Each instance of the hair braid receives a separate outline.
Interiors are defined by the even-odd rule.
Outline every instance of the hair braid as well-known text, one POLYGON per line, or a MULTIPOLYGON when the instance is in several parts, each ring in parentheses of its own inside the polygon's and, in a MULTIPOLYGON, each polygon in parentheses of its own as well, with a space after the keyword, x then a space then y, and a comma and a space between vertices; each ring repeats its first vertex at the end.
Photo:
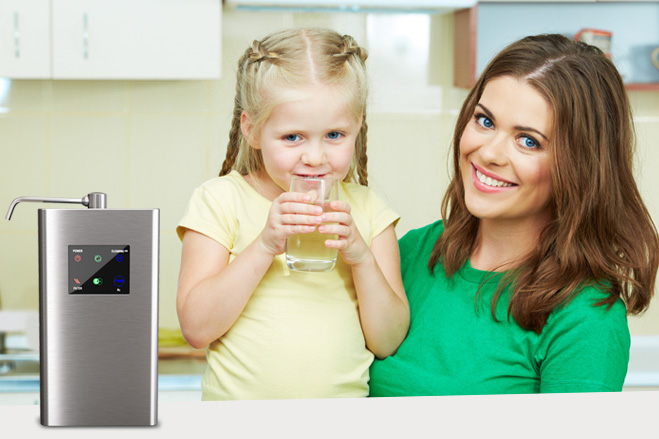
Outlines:
POLYGON ((236 102, 234 111, 231 129, 229 135, 229 141, 227 148, 226 156, 219 174, 221 176, 228 174, 232 169, 239 154, 242 134, 241 129, 241 117, 242 111, 236 102))
POLYGON ((368 186, 368 178, 367 163, 368 159, 367 154, 367 136, 368 126, 366 120, 366 115, 364 112, 364 116, 361 129, 356 142, 357 158, 356 169, 360 184, 364 186, 368 186))
POLYGON ((250 63, 255 63, 260 62, 265 60, 271 62, 276 62, 279 58, 279 54, 275 52, 271 52, 264 48, 262 42, 257 40, 254 40, 250 49, 248 49, 248 58, 250 63))
POLYGON ((229 140, 227 147, 226 156, 218 176, 226 175, 233 169, 240 151, 241 139, 242 135, 241 128, 241 117, 243 109, 241 89, 240 85, 245 74, 251 53, 251 48, 246 50, 240 58, 238 62, 236 93, 234 100, 234 106, 232 123, 229 135, 229 140))
MULTIPOLYGON (((355 172, 361 185, 368 186, 368 180, 367 163, 368 159, 367 154, 367 134, 368 126, 366 120, 366 114, 363 110, 362 119, 362 126, 358 135, 355 146, 355 162, 353 165, 353 170, 346 179, 352 179, 355 172)), ((359 46, 353 37, 349 35, 343 35, 341 38, 341 52, 333 55, 335 57, 344 58, 346 63, 356 70, 361 69, 363 70, 368 54, 366 50, 359 46)))
POLYGON ((339 57, 344 57, 347 59, 352 56, 357 56, 362 63, 367 59, 368 55, 367 51, 359 46, 353 37, 349 35, 343 35, 342 38, 343 43, 342 48, 342 52, 334 55, 334 56, 339 57))

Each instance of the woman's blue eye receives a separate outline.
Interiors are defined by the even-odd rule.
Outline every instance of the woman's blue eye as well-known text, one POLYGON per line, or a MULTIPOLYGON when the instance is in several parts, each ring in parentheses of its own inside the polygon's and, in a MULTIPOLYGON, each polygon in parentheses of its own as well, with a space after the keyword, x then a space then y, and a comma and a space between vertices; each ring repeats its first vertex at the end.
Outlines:
POLYGON ((526 136, 522 136, 523 142, 523 146, 524 146, 528 148, 535 148, 539 146, 538 142, 534 139, 531 137, 526 136))
POLYGON ((294 142, 299 140, 299 135, 297 134, 289 134, 285 136, 284 137, 285 140, 290 142, 294 142))
POLYGON ((476 118, 478 124, 486 128, 492 128, 494 125, 492 121, 487 117, 482 115, 477 115, 476 118))
POLYGON ((335 131, 327 134, 327 137, 332 140, 336 140, 340 138, 341 137, 341 133, 335 131))

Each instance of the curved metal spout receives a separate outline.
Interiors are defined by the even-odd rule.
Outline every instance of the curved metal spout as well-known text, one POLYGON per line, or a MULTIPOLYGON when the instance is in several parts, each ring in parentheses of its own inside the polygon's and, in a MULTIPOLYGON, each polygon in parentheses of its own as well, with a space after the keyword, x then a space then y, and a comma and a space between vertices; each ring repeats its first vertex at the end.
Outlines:
POLYGON ((106 201, 107 197, 105 193, 93 192, 82 198, 68 198, 46 197, 19 197, 13 200, 9 207, 5 219, 10 220, 16 205, 21 202, 35 202, 52 203, 75 204, 81 204, 90 208, 97 209, 102 209, 106 208, 106 201))

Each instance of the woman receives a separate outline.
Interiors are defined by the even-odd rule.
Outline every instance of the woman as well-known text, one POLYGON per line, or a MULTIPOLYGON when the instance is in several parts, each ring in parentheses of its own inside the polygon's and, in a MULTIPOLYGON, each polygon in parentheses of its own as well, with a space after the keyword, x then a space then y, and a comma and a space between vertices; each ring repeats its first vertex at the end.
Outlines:
POLYGON ((653 294, 658 263, 658 235, 632 175, 634 132, 629 103, 618 71, 600 50, 556 34, 525 38, 508 46, 492 60, 467 97, 457 121, 453 145, 454 174, 442 204, 442 220, 408 233, 399 241, 403 277, 412 315, 409 333, 395 355, 374 363, 371 369, 370 394, 374 396, 620 391, 627 371, 630 341, 626 315, 644 312, 653 294))

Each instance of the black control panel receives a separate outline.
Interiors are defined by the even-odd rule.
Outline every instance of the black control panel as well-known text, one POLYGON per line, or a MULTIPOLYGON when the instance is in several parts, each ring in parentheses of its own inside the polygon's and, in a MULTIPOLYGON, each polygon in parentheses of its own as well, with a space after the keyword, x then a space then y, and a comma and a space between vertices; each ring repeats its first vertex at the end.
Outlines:
POLYGON ((129 294, 130 245, 68 245, 69 294, 129 294))

